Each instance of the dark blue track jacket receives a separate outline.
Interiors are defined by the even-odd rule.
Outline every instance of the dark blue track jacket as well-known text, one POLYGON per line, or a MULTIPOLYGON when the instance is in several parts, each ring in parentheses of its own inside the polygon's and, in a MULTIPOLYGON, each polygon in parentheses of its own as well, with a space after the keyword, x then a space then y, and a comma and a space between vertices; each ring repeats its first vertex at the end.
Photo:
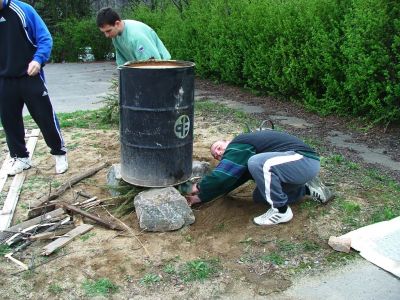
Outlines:
MULTIPOLYGON (((23 2, 15 0, 3 0, 3 6, 0 12, 0 77, 15 78, 25 76, 27 72, 28 65, 33 59, 42 66, 49 60, 52 47, 52 38, 45 24, 33 7, 23 2)), ((41 69, 41 75, 43 79, 43 74, 41 69)))

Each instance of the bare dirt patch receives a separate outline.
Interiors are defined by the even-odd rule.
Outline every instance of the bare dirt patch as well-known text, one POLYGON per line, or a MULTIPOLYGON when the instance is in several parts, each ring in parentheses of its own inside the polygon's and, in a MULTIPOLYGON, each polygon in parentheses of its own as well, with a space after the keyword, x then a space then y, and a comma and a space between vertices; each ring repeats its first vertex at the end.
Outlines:
MULTIPOLYGON (((158 233, 141 232, 134 212, 120 219, 133 230, 135 236, 102 228, 98 225, 83 238, 78 238, 58 252, 45 259, 40 255, 46 242, 36 242, 16 257, 28 265, 37 266, 31 271, 21 272, 17 266, 3 258, 0 259, 0 276, 2 283, 1 299, 42 299, 46 298, 71 299, 84 299, 92 297, 85 291, 84 283, 106 278, 119 288, 114 294, 97 295, 97 299, 149 299, 174 299, 183 298, 208 299, 213 298, 260 299, 288 288, 296 274, 317 272, 332 265, 331 261, 348 260, 351 256, 337 254, 327 246, 326 242, 330 235, 339 235, 344 229, 337 217, 338 206, 333 203, 321 206, 307 199, 292 206, 295 217, 290 223, 268 228, 255 226, 251 221, 253 217, 265 212, 267 206, 253 203, 251 196, 254 186, 250 182, 227 196, 194 208, 196 221, 193 225, 174 232, 158 233), (187 263, 199 261, 198 267, 204 266, 200 262, 217 261, 216 266, 209 279, 189 281, 184 270, 187 263)), ((40 138, 34 156, 34 168, 28 171, 27 176, 14 219, 14 223, 24 220, 31 201, 49 193, 49 187, 55 188, 69 178, 98 163, 106 161, 113 163, 119 162, 119 138, 117 130, 66 129, 63 133, 69 149, 70 170, 65 174, 54 176, 54 163, 42 138, 40 138)), ((306 130, 291 130, 301 136, 322 136, 336 126, 345 126, 345 122, 340 123, 334 118, 323 119, 302 111, 296 107, 278 103, 272 99, 253 97, 235 88, 227 87, 221 90, 206 82, 198 82, 198 86, 208 89, 210 93, 266 107, 267 113, 259 118, 268 117, 268 113, 282 111, 308 120, 316 125, 306 130)), ((234 118, 196 114, 195 125, 194 159, 217 163, 209 156, 209 145, 218 138, 230 138, 243 130, 243 124, 236 123, 234 118)), ((60 200, 70 203, 75 202, 76 192, 80 190, 102 199, 110 196, 106 186, 106 174, 108 170, 103 169, 93 176, 84 180, 65 193, 60 200)), ((106 219, 113 220, 108 213, 113 212, 114 206, 104 206, 91 211, 106 219)), ((362 195, 355 193, 350 200, 363 203, 362 195)), ((326 170, 322 170, 321 177, 328 179, 333 175, 326 170)), ((384 139, 379 141, 383 145, 392 145, 384 133, 384 139)), ((346 184, 351 186, 355 183, 343 181, 339 189, 346 189, 346 184)), ((395 150, 390 150, 396 160, 395 150)), ((357 156, 350 151, 349 155, 357 156)))

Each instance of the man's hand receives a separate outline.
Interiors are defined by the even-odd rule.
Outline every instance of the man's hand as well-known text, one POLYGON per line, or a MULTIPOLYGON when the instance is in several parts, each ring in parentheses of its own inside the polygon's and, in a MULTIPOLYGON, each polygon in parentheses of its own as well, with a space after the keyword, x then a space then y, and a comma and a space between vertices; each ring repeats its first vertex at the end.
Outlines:
POLYGON ((191 193, 189 194, 194 195, 195 195, 199 193, 199 189, 197 188, 197 184, 193 184, 192 187, 191 193))
POLYGON ((38 74, 41 68, 41 66, 38 62, 33 60, 33 61, 30 62, 28 66, 27 74, 30 76, 34 76, 38 74))
POLYGON ((200 198, 196 195, 191 195, 193 196, 187 196, 185 197, 187 201, 189 206, 192 206, 194 204, 199 203, 201 202, 200 198))

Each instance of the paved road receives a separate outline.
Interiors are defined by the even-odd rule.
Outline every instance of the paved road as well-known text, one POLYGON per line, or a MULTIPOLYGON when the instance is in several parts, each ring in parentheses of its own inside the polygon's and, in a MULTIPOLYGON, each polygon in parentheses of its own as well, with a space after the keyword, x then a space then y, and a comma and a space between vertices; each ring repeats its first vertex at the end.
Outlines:
MULTIPOLYGON (((99 102, 107 93, 113 77, 117 78, 118 72, 114 62, 99 62, 94 63, 75 63, 49 64, 45 66, 45 70, 46 82, 54 109, 56 113, 65 112, 71 112, 81 110, 92 110, 101 107, 103 104, 99 102)), ((27 114, 26 109, 23 114, 27 114)))
MULTIPOLYGON (((376 267, 367 261, 360 259, 360 260, 340 269, 327 272, 318 276, 303 278, 297 282, 283 294, 277 295, 277 299, 332 299, 371 300, 375 299, 396 300, 400 299, 400 280, 392 275, 376 267)), ((49 92, 56 112, 70 112, 78 110, 86 110, 95 109, 103 105, 97 102, 107 93, 112 77, 117 77, 117 71, 114 63, 105 62, 103 63, 82 63, 48 64, 45 69, 49 92)))

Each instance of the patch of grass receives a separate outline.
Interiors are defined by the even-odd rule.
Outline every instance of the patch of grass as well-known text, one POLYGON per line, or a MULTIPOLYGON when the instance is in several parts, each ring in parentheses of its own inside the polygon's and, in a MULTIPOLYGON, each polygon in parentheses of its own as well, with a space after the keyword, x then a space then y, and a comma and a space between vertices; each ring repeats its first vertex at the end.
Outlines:
POLYGON ((326 158, 327 163, 341 164, 345 162, 345 158, 342 155, 338 154, 334 154, 326 158))
POLYGON ((343 201, 340 205, 344 212, 349 215, 353 215, 356 213, 360 212, 361 208, 359 204, 352 201, 343 201))
POLYGON ((48 287, 48 291, 52 294, 54 295, 58 295, 58 294, 62 293, 63 289, 61 286, 55 283, 53 284, 52 284, 48 287))
POLYGON ((181 278, 186 282, 195 281, 203 281, 210 278, 216 274, 220 268, 219 260, 217 259, 203 260, 205 259, 197 259, 195 260, 186 262, 186 263, 180 273, 181 278))
POLYGON ((82 241, 86 241, 92 237, 96 235, 97 234, 92 232, 91 234, 90 232, 85 234, 81 236, 80 235, 80 240, 82 241))
POLYGON ((277 253, 270 253, 272 254, 264 255, 261 258, 263 261, 270 262, 276 265, 280 265, 284 264, 285 260, 284 257, 283 257, 277 253))
MULTIPOLYGON (((57 113, 57 117, 59 121, 61 128, 79 128, 102 129, 116 129, 118 124, 113 124, 109 122, 105 118, 106 112, 104 108, 96 110, 80 111, 69 113, 57 113)), ((25 123, 27 127, 29 126, 36 126, 30 115, 23 118, 25 123)))
POLYGON ((156 283, 161 281, 161 277, 159 275, 155 274, 147 274, 142 278, 140 279, 140 283, 143 285, 147 286, 152 285, 156 283))
POLYGON ((226 227, 225 223, 220 223, 214 226, 214 227, 216 231, 222 231, 227 228, 226 227))
POLYGON ((185 235, 184 238, 185 241, 190 243, 194 242, 194 238, 189 234, 187 235, 185 235))
POLYGON ((299 245, 293 242, 284 240, 277 240, 276 243, 279 250, 283 252, 292 252, 299 248, 299 245))
POLYGON ((165 265, 163 269, 164 272, 168 274, 175 274, 177 273, 175 267, 172 263, 168 263, 170 264, 165 265))
POLYGON ((91 296, 101 295, 104 296, 117 292, 118 288, 118 286, 111 282, 108 278, 102 278, 96 281, 90 280, 85 280, 85 281, 82 285, 86 295, 91 296))
POLYGON ((306 251, 310 252, 319 250, 321 249, 320 245, 313 241, 312 241, 307 240, 302 242, 302 248, 306 251))
POLYGON ((0 257, 2 257, 7 254, 11 252, 13 250, 7 245, 4 244, 0 245, 0 257))
POLYGON ((374 212, 371 217, 371 222, 374 223, 390 220, 400 215, 400 207, 395 208, 389 207, 384 207, 374 212))
POLYGON ((240 243, 250 245, 255 243, 254 239, 251 237, 247 237, 249 238, 245 238, 245 239, 240 241, 240 243))

